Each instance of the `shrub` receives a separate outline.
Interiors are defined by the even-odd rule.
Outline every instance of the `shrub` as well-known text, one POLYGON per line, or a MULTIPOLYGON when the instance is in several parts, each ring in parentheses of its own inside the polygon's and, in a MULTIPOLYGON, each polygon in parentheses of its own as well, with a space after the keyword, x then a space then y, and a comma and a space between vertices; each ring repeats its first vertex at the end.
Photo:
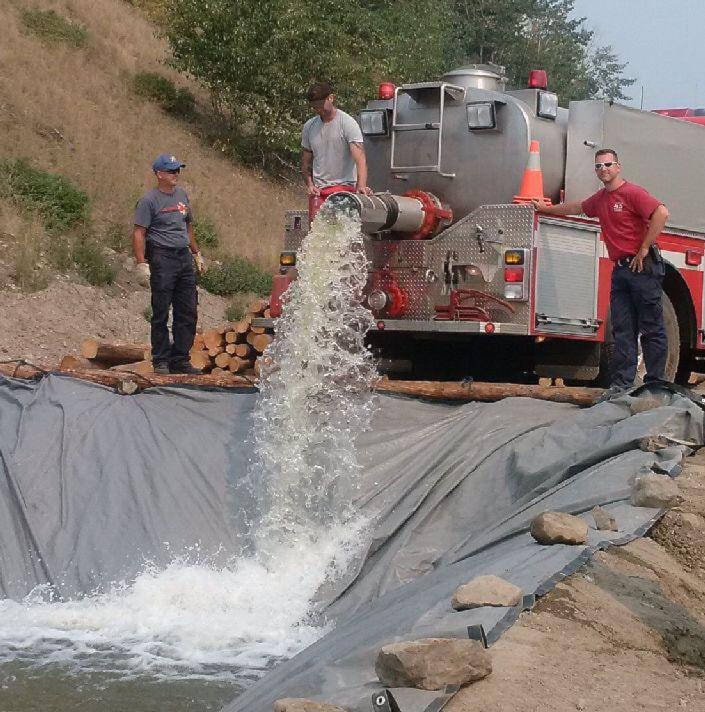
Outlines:
POLYGON ((109 263, 101 249, 100 245, 93 239, 86 236, 82 236, 75 242, 73 253, 73 259, 80 274, 91 284, 95 286, 100 286, 108 284, 112 284, 116 276, 116 271, 113 266, 109 263))
POLYGON ((200 220, 197 219, 194 223, 194 232, 197 244, 201 247, 213 248, 219 246, 219 238, 215 226, 209 218, 205 218, 200 220))
POLYGON ((135 92, 140 96, 156 101, 169 113, 180 116, 187 116, 193 111, 195 104, 195 98, 189 90, 184 88, 177 88, 171 80, 157 73, 147 72, 139 72, 134 76, 133 83, 135 92))
POLYGON ((240 293, 251 292, 264 297, 271 292, 272 277, 257 266, 246 259, 235 257, 225 261, 208 269, 200 278, 200 285, 208 291, 217 295, 232 295, 240 293))
POLYGON ((18 160, 0 162, 0 171, 4 174, 3 189, 10 197, 20 204, 39 213, 42 217, 45 228, 50 232, 57 233, 63 232, 85 220, 87 216, 89 201, 87 194, 74 186, 68 179, 63 176, 31 167, 25 160, 18 160))
POLYGON ((21 15, 22 22, 28 31, 46 41, 65 43, 77 47, 84 46, 88 39, 88 30, 81 25, 67 20, 52 10, 24 9, 21 15))
POLYGON ((105 230, 104 237, 105 244, 111 249, 117 252, 124 252, 128 250, 132 243, 131 236, 128 229, 126 229, 124 225, 114 222, 109 224, 105 230))
POLYGON ((46 287, 49 281, 47 272, 41 265, 42 247, 43 239, 41 226, 34 220, 22 232, 17 247, 14 260, 14 278, 21 290, 28 292, 38 291, 46 287))
POLYGON ((74 265, 72 253, 72 249, 71 240, 65 236, 54 235, 48 237, 47 248, 48 261, 57 269, 64 272, 70 270, 74 265))

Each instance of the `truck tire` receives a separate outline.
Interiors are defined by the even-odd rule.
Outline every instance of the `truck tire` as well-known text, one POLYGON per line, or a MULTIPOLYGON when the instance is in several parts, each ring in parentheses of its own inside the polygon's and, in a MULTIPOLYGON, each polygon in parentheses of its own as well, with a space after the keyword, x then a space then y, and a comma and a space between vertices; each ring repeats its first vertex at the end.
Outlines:
MULTIPOLYGON (((680 332, 676 312, 671 301, 667 295, 662 292, 662 298, 664 322, 668 343, 668 349, 665 373, 666 380, 674 382, 679 372, 680 352, 680 332)), ((610 384, 610 365, 613 349, 613 342, 610 312, 608 311, 605 329, 606 340, 602 345, 600 357, 600 369, 596 385, 607 388, 610 384)), ((639 360, 635 385, 640 385, 643 381, 645 370, 641 348, 639 344, 639 360)))

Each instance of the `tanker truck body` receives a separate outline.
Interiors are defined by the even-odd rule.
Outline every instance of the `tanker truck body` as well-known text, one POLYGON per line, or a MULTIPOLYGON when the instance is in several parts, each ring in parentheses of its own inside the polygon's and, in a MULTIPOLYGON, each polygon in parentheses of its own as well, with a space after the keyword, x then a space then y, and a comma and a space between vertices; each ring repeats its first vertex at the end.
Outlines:
MULTIPOLYGON (((705 127, 689 121, 600 101, 571 102, 568 109, 559 108, 556 95, 546 90, 545 74, 533 72, 529 88, 507 92, 501 69, 493 65, 473 65, 450 72, 437 82, 380 87, 380 98, 370 101, 359 117, 364 137, 372 196, 337 194, 329 198, 360 212, 370 268, 365 300, 375 316, 376 328, 367 337, 387 368, 423 377, 499 376, 506 378, 560 377, 577 380, 607 379, 606 362, 611 340, 608 314, 611 267, 597 222, 583 217, 556 218, 536 214, 526 195, 519 195, 527 164, 531 167, 538 141, 544 196, 552 201, 583 199, 601 187, 592 167, 595 148, 610 147, 618 151, 624 177, 643 186, 669 207, 669 224, 658 240, 666 263, 664 311, 669 341, 668 377, 683 377, 705 351, 703 336, 703 273, 705 241, 705 127)), ((290 263, 310 224, 307 211, 289 211, 286 216, 285 261, 290 263)), ((272 312, 276 317, 281 293, 296 268, 282 265, 272 297, 272 312)))

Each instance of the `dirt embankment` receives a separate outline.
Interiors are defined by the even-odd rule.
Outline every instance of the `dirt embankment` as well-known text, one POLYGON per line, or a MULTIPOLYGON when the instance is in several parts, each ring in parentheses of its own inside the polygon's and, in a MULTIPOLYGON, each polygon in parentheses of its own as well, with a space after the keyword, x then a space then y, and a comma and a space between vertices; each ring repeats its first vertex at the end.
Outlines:
MULTIPOLYGON (((57 366, 62 356, 68 353, 78 353, 83 338, 92 337, 148 343, 150 326, 144 314, 150 302, 149 289, 128 290, 116 285, 108 290, 57 279, 45 290, 32 294, 0 290, 0 361, 22 358, 44 368, 51 369, 57 366)), ((199 289, 199 325, 209 328, 224 321, 227 301, 199 289)))
POLYGON ((686 461, 684 472, 677 480, 686 501, 679 507, 667 513, 648 537, 598 554, 585 569, 561 583, 518 621, 491 649, 495 672, 489 677, 461 691, 443 710, 450 712, 566 712, 579 709, 588 712, 705 711, 705 449, 686 461))

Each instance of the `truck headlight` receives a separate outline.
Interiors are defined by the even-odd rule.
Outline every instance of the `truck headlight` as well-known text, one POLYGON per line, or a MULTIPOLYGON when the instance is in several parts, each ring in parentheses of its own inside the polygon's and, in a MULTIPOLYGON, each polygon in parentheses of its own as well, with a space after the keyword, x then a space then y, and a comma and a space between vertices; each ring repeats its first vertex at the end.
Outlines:
POLYGON ((548 91, 538 91, 537 110, 537 115, 541 117, 555 120, 557 118, 558 104, 558 98, 556 94, 548 91))
POLYGON ((362 110, 360 116, 360 124, 363 135, 373 136, 388 135, 387 110, 362 110))
POLYGON ((468 128, 472 130, 483 129, 492 129, 496 127, 496 122, 495 107, 493 102, 475 102, 466 104, 467 114, 468 128))

